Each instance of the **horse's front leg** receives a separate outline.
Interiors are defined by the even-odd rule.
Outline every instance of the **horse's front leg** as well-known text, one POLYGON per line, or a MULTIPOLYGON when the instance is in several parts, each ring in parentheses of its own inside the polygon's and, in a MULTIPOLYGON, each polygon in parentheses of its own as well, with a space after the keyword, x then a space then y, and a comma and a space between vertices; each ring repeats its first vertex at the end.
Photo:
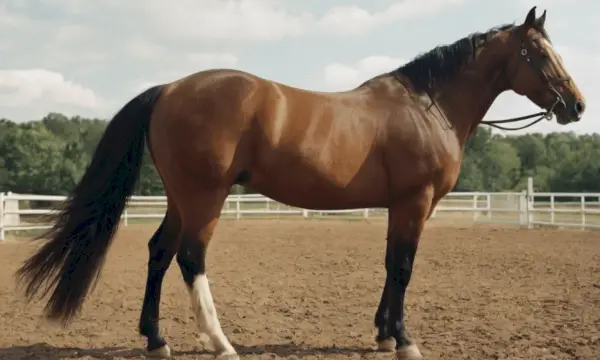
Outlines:
POLYGON ((431 207, 433 191, 431 187, 427 187, 403 202, 390 207, 388 219, 388 232, 385 261, 386 275, 386 280, 380 303, 375 318, 375 322, 378 332, 376 340, 380 351, 396 351, 396 359, 401 360, 418 360, 423 358, 418 348, 411 339, 405 327, 404 306, 405 294, 412 275, 413 265, 418 246, 419 239, 431 207))

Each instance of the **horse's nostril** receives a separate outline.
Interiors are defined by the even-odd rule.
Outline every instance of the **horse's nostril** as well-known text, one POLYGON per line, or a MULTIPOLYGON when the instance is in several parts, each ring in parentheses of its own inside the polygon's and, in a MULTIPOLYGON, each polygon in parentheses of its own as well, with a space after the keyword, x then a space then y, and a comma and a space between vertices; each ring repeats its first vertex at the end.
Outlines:
POLYGON ((574 106, 575 113, 578 115, 581 115, 585 110, 585 104, 581 101, 577 101, 574 106))

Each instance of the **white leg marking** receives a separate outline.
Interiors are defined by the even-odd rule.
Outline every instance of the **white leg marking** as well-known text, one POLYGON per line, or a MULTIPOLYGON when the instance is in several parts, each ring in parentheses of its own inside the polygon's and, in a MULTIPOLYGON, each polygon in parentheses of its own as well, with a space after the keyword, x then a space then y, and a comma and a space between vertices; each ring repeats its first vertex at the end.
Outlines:
POLYGON ((164 345, 163 347, 157 349, 151 350, 153 351, 148 352, 147 356, 150 358, 155 359, 167 359, 171 358, 171 353, 170 349, 168 345, 164 345))
POLYGON ((412 344, 401 348, 396 351, 396 359, 399 360, 423 360, 423 357, 416 344, 412 344))
POLYGON ((236 354, 235 350, 226 337, 221 327, 214 304, 207 277, 204 273, 195 277, 190 293, 193 311, 195 315, 198 327, 201 333, 206 333, 212 342, 216 352, 220 355, 236 354))

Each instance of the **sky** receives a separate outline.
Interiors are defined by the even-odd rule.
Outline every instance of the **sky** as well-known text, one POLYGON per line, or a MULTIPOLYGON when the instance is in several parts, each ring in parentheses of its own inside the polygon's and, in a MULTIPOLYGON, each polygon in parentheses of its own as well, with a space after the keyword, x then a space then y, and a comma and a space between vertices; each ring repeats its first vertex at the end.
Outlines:
MULTIPOLYGON (((306 89, 332 91, 351 89, 371 77, 396 68, 417 55, 438 45, 450 43, 475 31, 482 31, 503 23, 522 23, 531 7, 536 5, 538 16, 547 9, 546 27, 565 65, 587 100, 587 112, 579 123, 562 126, 553 121, 544 121, 518 133, 530 132, 571 131, 578 133, 600 133, 600 104, 594 100, 600 95, 600 34, 593 25, 600 11, 600 2, 591 0, 401 0, 117 0, 0 0, 0 116, 20 122, 39 119, 50 112, 108 119, 131 98, 150 85, 174 80, 197 71, 213 68, 232 68, 247 71, 274 81, 306 89)), ((510 92, 501 95, 486 115, 486 120, 518 116, 541 111, 527 99, 510 92)))

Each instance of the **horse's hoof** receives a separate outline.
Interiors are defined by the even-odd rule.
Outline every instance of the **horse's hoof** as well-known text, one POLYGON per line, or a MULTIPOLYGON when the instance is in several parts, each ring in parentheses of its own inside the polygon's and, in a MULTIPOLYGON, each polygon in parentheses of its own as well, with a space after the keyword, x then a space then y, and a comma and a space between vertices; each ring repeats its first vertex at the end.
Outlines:
POLYGON ((377 351, 384 352, 393 352, 395 349, 396 342, 394 338, 393 337, 391 338, 385 339, 377 342, 377 351))
POLYGON ((171 353, 170 349, 168 345, 165 345, 161 347, 150 351, 148 351, 147 356, 148 358, 157 359, 168 359, 171 357, 171 353))
POLYGON ((421 360, 424 358, 423 357, 417 346, 418 345, 412 344, 396 350, 396 360, 421 360))
POLYGON ((222 353, 217 355, 216 358, 216 360, 240 360, 239 356, 238 354, 234 352, 235 353, 225 352, 227 353, 222 353))

